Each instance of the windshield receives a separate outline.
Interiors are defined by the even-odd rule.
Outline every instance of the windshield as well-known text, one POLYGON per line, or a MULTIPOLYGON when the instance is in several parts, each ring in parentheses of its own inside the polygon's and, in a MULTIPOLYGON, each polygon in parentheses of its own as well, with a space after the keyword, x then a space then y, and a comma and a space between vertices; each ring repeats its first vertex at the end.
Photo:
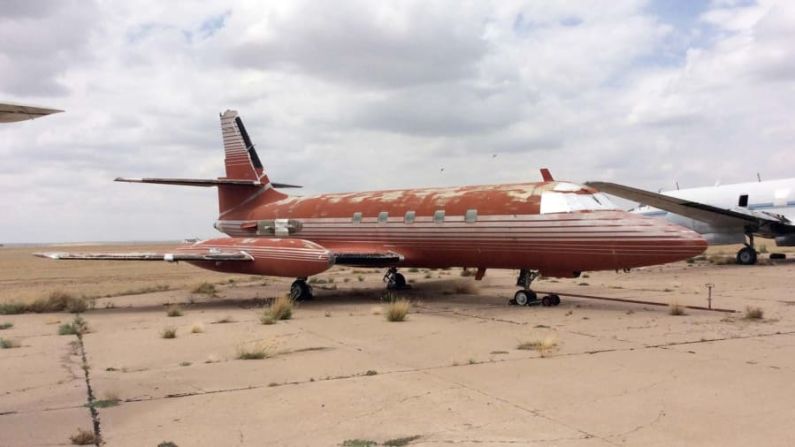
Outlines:
POLYGON ((580 211, 607 210, 613 210, 618 208, 602 193, 584 194, 580 194, 567 192, 545 191, 541 197, 541 214, 558 213, 564 213, 580 211))

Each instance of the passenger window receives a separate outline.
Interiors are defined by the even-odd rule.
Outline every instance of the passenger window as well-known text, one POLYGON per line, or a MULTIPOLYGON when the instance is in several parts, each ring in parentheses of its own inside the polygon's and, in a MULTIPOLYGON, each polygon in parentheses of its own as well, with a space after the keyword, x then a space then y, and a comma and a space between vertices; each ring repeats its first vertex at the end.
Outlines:
POLYGON ((405 215, 404 222, 407 224, 411 224, 415 222, 415 211, 407 211, 405 215))
POLYGON ((468 223, 475 223, 477 220, 477 210, 475 209, 470 209, 466 211, 465 216, 465 222, 468 223))
POLYGON ((434 223, 443 223, 444 221, 445 215, 445 211, 443 210, 436 210, 434 214, 434 223))
POLYGON ((388 220, 388 212, 384 211, 383 211, 379 213, 378 218, 378 223, 386 223, 388 220))
POLYGON ((356 212, 353 214, 352 221, 354 223, 361 223, 362 217, 362 213, 360 212, 356 212))

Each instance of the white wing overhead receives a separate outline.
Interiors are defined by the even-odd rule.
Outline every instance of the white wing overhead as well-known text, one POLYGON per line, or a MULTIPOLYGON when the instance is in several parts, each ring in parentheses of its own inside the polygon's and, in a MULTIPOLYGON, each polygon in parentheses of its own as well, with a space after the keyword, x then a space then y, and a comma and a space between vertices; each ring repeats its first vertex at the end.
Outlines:
POLYGON ((63 110, 53 109, 19 104, 7 103, 0 103, 0 123, 14 122, 32 119, 55 113, 63 112, 63 110))
POLYGON ((708 223, 716 227, 735 228, 742 231, 746 229, 766 235, 773 236, 795 232, 795 227, 786 217, 770 213, 750 210, 742 207, 722 208, 685 199, 668 196, 614 183, 604 182, 586 182, 587 185, 606 193, 700 221, 708 223))

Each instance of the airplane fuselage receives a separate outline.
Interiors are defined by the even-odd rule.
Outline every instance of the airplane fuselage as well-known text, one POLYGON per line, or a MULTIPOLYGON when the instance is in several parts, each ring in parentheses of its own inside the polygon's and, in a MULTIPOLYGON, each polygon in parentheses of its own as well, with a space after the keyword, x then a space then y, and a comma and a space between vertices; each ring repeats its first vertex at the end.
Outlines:
POLYGON ((399 266, 427 267, 530 268, 549 276, 575 276, 583 271, 622 269, 674 261, 701 253, 707 245, 697 234, 680 227, 615 209, 605 197, 588 188, 564 182, 542 182, 538 183, 398 190, 324 195, 308 197, 285 196, 278 200, 224 213, 216 224, 216 228, 237 240, 255 242, 257 238, 293 238, 310 241, 333 252, 393 252, 400 256, 399 266))

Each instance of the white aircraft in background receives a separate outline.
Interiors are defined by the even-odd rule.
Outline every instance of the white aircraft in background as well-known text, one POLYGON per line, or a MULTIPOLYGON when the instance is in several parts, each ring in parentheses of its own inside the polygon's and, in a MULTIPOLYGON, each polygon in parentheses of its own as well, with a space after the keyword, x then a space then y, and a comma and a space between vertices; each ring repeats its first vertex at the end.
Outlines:
POLYGON ((0 123, 4 123, 15 122, 32 119, 55 113, 63 112, 63 110, 54 109, 11 103, 0 103, 0 123))
POLYGON ((587 182, 586 184, 603 192, 642 204, 643 205, 630 211, 647 216, 658 216, 702 234, 709 244, 719 245, 744 243, 745 247, 737 252, 737 264, 750 265, 757 263, 757 252, 754 245, 754 236, 775 239, 777 246, 795 246, 795 178, 785 179, 744 183, 685 189, 656 193, 614 183, 604 182, 587 182))

